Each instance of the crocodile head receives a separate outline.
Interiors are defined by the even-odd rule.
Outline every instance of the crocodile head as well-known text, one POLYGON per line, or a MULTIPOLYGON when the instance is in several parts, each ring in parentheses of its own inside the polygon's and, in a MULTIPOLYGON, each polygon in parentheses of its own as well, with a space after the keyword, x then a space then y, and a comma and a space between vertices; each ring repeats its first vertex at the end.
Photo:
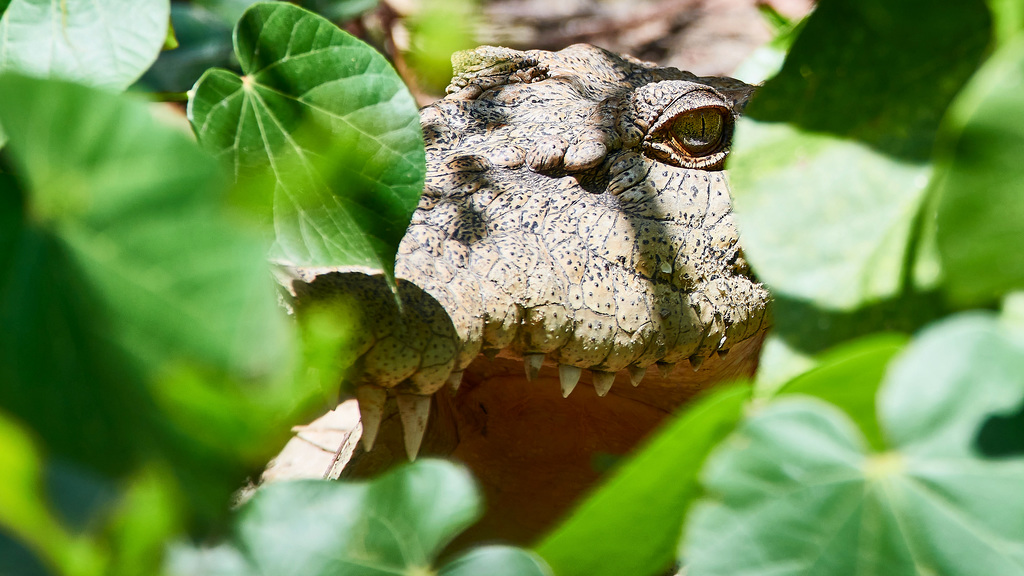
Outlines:
MULTIPOLYGON (((428 166, 426 187, 401 246, 396 266, 404 308, 399 309, 380 276, 307 270, 295 289, 299 303, 339 293, 357 299, 362 317, 358 360, 350 378, 358 387, 365 449, 382 444, 361 458, 365 470, 394 455, 396 442, 413 458, 421 448, 467 461, 488 490, 492 508, 523 516, 528 508, 549 507, 556 513, 596 476, 595 457, 624 453, 676 406, 702 387, 726 377, 751 372, 766 324, 767 291, 751 277, 739 248, 724 165, 735 120, 754 88, 730 78, 705 78, 579 44, 555 53, 484 47, 454 56, 455 76, 445 98, 421 111, 428 166), (580 381, 590 384, 597 393, 570 395, 580 381), (457 394, 434 394, 446 386, 457 394)), ((538 523, 522 518, 524 536, 538 523)))

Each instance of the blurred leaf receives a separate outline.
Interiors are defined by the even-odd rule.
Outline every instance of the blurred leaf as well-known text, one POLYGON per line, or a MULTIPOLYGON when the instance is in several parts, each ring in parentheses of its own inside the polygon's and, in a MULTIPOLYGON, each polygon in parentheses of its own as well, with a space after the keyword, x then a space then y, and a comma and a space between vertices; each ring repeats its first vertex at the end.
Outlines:
POLYGON ((162 51, 166 51, 173 50, 179 47, 179 43, 176 37, 172 22, 169 26, 167 32, 164 43, 162 47, 162 51))
POLYGON ((245 77, 223 70, 209 70, 198 82, 189 105, 189 117, 202 144, 233 165, 236 176, 246 182, 246 191, 258 195, 260 186, 250 180, 270 168, 276 185, 273 195, 273 219, 277 237, 275 257, 295 264, 332 266, 359 265, 393 272, 394 257, 422 189, 425 172, 425 154, 416 105, 398 76, 382 56, 321 17, 286 3, 257 4, 246 12, 235 31, 235 46, 245 77))
MULTIPOLYGON (((702 575, 758 573, 841 576, 845 574, 900 576, 926 573, 947 575, 1024 574, 1024 459, 984 460, 974 444, 977 433, 988 415, 1014 410, 1024 398, 1024 345, 1008 338, 990 315, 954 317, 923 332, 890 366, 878 398, 878 419, 891 451, 872 454, 860 432, 841 411, 817 399, 784 397, 751 417, 709 457, 702 476, 710 496, 696 505, 690 517, 683 549, 691 573, 702 575)), ((837 372, 835 386, 846 385, 837 372)))
POLYGON ((451 56, 456 52, 476 47, 478 43, 474 37, 475 23, 477 19, 478 3, 474 0, 436 0, 422 4, 417 12, 410 14, 406 21, 411 37, 411 47, 406 59, 425 89, 433 93, 442 95, 452 76, 451 56))
POLYGON ((210 67, 235 67, 238 63, 232 61, 233 56, 231 23, 227 23, 204 7, 189 3, 173 2, 171 6, 171 20, 180 46, 174 50, 161 52, 153 66, 148 69, 138 83, 156 92, 183 92, 191 89, 200 76, 210 67))
POLYGON ((109 543, 112 559, 105 573, 110 576, 125 575, 158 574, 162 564, 162 557, 167 540, 181 532, 182 502, 168 480, 174 476, 169 471, 158 466, 150 466, 134 476, 124 489, 116 507, 110 511, 105 523, 103 535, 109 543))
POLYGON ((232 27, 242 16, 245 11, 254 4, 262 0, 191 0, 190 4, 200 7, 215 15, 225 24, 232 27))
POLYGON ((782 67, 786 56, 807 21, 807 16, 796 22, 790 21, 780 14, 767 3, 757 5, 766 23, 773 29, 773 36, 772 40, 758 48, 739 65, 731 75, 749 84, 759 84, 777 74, 782 67))
POLYGON ((491 545, 474 549, 459 557, 444 566, 437 572, 438 576, 478 576, 482 575, 493 576, 551 576, 552 572, 543 562, 532 553, 515 547, 491 545))
POLYGON ((343 22, 353 19, 366 12, 375 9, 379 4, 379 0, 302 0, 301 5, 305 8, 322 15, 327 18, 335 22, 343 22))
POLYGON ((121 90, 133 83, 155 60, 166 39, 169 19, 169 0, 63 0, 59 3, 48 0, 11 0, 0 18, 0 36, 3 40, 3 48, 0 52, 0 73, 11 70, 37 76, 60 77, 100 87, 121 90))
POLYGON ((216 165, 186 135, 156 123, 143 104, 78 85, 6 74, 0 77, 0 119, 11 138, 6 154, 19 176, 0 175, 0 376, 0 404, 34 430, 50 454, 104 475, 125 476, 141 463, 162 459, 185 489, 192 511, 211 516, 224 513, 226 498, 247 468, 261 461, 281 431, 268 424, 288 416, 282 397, 296 403, 309 392, 285 376, 292 356, 292 331, 278 304, 264 257, 265 245, 252 233, 239 228, 222 212, 222 179, 216 165), (202 374, 205 378, 183 379, 182 374, 202 374))
POLYGON ((443 461, 421 460, 395 470, 368 483, 304 481, 271 484, 261 488, 239 514, 235 538, 238 554, 221 549, 214 554, 178 549, 170 563, 181 574, 260 574, 350 575, 405 574, 410 576, 432 574, 486 574, 547 575, 542 564, 522 551, 506 548, 485 548, 472 553, 435 572, 431 565, 446 544, 479 517, 481 504, 477 488, 466 469, 443 461))
POLYGON ((818 397, 842 409, 858 425, 873 449, 882 450, 886 447, 875 413, 876 395, 887 366, 892 358, 902 350, 908 339, 905 335, 889 334, 876 334, 844 345, 821 355, 815 368, 793 379, 778 391, 779 395, 801 394, 818 397))
POLYGON ((912 334, 928 323, 948 313, 948 307, 940 292, 909 292, 896 297, 870 303, 850 311, 839 311, 820 308, 811 302, 790 298, 784 295, 774 295, 773 308, 774 326, 764 345, 757 374, 755 395, 766 396, 790 379, 813 366, 819 355, 845 342, 880 332, 912 334))
POLYGON ((749 386, 735 386, 717 390, 690 407, 653 438, 650 443, 624 464, 562 524, 538 545, 537 550, 559 576, 616 576, 627 574, 634 576, 661 574, 671 567, 686 510, 698 492, 697 473, 709 451, 733 429, 750 394, 749 386))
MULTIPOLYGON (((0 541, 6 532, 23 543, 37 558, 63 574, 74 575, 97 575, 102 573, 105 558, 90 543, 67 532, 56 517, 50 512, 43 488, 43 465, 39 454, 29 436, 12 420, 0 413, 0 473, 0 541)), ((33 570, 33 559, 25 555, 21 563, 16 552, 12 558, 5 554, 6 560, 0 559, 0 567, 4 574, 33 570)))
POLYGON ((832 309, 851 309, 864 302, 888 297, 899 290, 906 257, 906 248, 930 172, 929 166, 902 162, 855 141, 804 132, 792 125, 741 120, 730 166, 738 220, 744 235, 744 248, 762 281, 781 293, 832 309))
POLYGON ((950 100, 979 64, 989 38, 989 15, 982 0, 960 2, 938 11, 926 0, 887 2, 883 0, 823 0, 808 18, 780 73, 757 92, 738 127, 730 165, 738 223, 744 237, 744 249, 759 276, 779 295, 831 309, 852 309, 865 302, 891 297, 906 286, 920 207, 930 173, 929 157, 938 123, 950 100))
POLYGON ((993 30, 996 41, 1001 46, 1009 42, 1016 34, 1024 29, 1024 4, 1018 0, 986 0, 992 13, 994 25, 993 30))
POLYGON ((972 80, 950 109, 939 149, 939 171, 936 178, 937 210, 937 237, 946 287, 952 297, 966 304, 991 302, 1010 290, 1024 288, 1024 166, 1021 162, 1021 152, 1024 148, 1024 63, 1024 35, 1018 35, 1016 39, 998 50, 972 80))
POLYGON ((1018 335, 1008 331, 993 314, 975 312, 954 316, 925 330, 889 370, 879 400, 879 417, 892 443, 915 455, 972 458, 978 455, 974 441, 983 419, 994 413, 1011 414, 1024 400, 1024 343, 1018 335))
POLYGON ((755 376, 753 395, 756 399, 769 398, 775 395, 780 388, 792 379, 814 367, 817 362, 812 354, 802 351, 789 344, 786 340, 771 330, 766 337, 762 346, 755 376))

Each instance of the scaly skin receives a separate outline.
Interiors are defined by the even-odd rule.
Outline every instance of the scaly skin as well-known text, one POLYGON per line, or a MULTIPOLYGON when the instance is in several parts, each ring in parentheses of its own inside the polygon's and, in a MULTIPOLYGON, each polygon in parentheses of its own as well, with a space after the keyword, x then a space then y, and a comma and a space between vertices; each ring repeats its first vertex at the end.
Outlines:
POLYGON ((396 266, 404 307, 400 312, 381 278, 352 272, 327 274, 299 271, 306 281, 294 283, 298 304, 340 294, 357 300, 365 329, 358 344, 360 359, 350 377, 359 387, 365 446, 380 445, 352 462, 350 474, 368 473, 392 462, 400 444, 414 458, 426 433, 424 451, 452 456, 469 464, 487 489, 493 523, 480 533, 525 539, 539 531, 599 475, 593 463, 595 454, 623 454, 696 390, 722 378, 751 373, 767 322, 768 293, 750 276, 739 249, 725 173, 721 171, 734 121, 753 88, 729 78, 701 78, 579 44, 556 53, 485 47, 453 56, 456 73, 447 97, 420 112, 427 148, 428 177, 422 199, 400 248, 396 266), (600 400, 568 396, 585 371, 600 400), (650 366, 657 364, 663 373, 635 389, 650 366), (438 395, 432 411, 430 398, 447 383, 459 393, 438 395), (682 360, 694 370, 672 370, 682 360))

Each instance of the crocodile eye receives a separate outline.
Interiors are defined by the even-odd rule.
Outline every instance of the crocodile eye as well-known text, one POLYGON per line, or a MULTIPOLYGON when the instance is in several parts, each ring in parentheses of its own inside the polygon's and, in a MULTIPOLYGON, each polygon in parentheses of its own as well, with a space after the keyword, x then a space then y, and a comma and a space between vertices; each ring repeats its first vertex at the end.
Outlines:
POLYGON ((716 102, 709 96, 704 98, 709 102, 695 105, 693 101, 680 101, 675 107, 664 112, 651 125, 641 144, 644 154, 653 159, 683 168, 714 170, 721 168, 728 153, 733 129, 733 117, 730 109, 716 102))
POLYGON ((704 156, 716 151, 722 142, 726 120, 722 111, 716 108, 702 108, 683 113, 674 120, 670 129, 672 137, 687 155, 695 157, 704 156))

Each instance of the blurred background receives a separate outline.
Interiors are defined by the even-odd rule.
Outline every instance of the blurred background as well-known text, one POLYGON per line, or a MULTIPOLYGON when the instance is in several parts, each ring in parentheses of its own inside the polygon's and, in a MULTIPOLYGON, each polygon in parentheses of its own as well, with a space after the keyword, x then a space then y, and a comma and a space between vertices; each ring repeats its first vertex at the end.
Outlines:
MULTIPOLYGON (((574 43, 588 43, 701 75, 728 75, 791 21, 798 21, 813 7, 813 0, 569 0, 558 2, 543 0, 301 0, 294 3, 322 14, 387 55, 423 106, 441 96, 450 76, 450 53, 486 43, 520 49, 558 50, 574 43)), ((196 0, 172 3, 172 20, 179 47, 162 53, 157 63, 139 82, 148 90, 178 94, 189 89, 207 67, 217 66, 238 70, 231 46, 231 28, 251 0, 196 0)))

